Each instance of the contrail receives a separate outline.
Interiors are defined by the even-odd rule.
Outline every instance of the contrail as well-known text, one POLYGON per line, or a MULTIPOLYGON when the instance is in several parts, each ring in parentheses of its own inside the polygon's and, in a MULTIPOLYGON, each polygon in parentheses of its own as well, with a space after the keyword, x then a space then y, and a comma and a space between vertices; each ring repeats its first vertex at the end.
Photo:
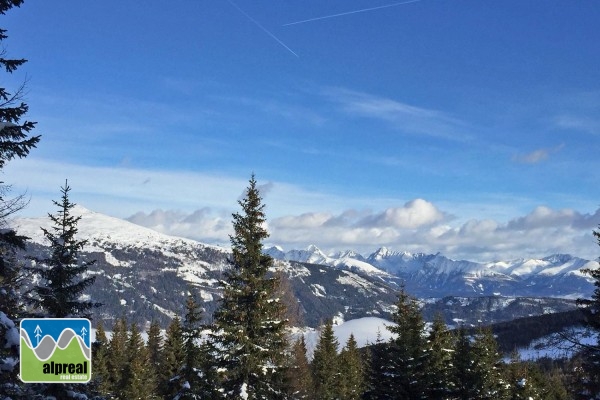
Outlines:
POLYGON ((346 12, 330 15, 313 18, 294 22, 288 23, 281 26, 287 26, 305 23, 320 20, 338 17, 353 14, 372 11, 387 8, 398 6, 406 4, 413 3, 421 1, 422 0, 411 0, 407 1, 399 2, 380 6, 368 8, 346 12))
POLYGON ((226 0, 241 13, 262 30, 272 38, 276 41, 288 51, 295 56, 299 58, 298 54, 297 54, 290 48, 262 25, 248 14, 235 3, 231 0, 226 0))

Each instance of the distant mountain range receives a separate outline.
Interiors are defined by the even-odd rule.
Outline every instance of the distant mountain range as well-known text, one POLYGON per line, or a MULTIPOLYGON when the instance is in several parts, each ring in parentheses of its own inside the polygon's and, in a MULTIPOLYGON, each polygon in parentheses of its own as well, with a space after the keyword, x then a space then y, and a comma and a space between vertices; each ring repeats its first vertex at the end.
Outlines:
MULTIPOLYGON (((266 250, 276 261, 273 272, 281 272, 298 301, 298 312, 304 325, 316 326, 326 318, 336 317, 340 321, 372 316, 387 319, 393 310, 398 288, 403 283, 408 291, 422 300, 424 316, 431 319, 435 313, 441 312, 450 324, 476 324, 508 320, 519 317, 569 310, 575 307, 573 299, 590 296, 594 287, 587 277, 580 273, 580 268, 598 268, 597 262, 566 255, 554 255, 538 260, 528 259, 489 263, 450 260, 440 254, 431 255, 396 252, 383 248, 366 257, 352 251, 326 255, 314 245, 304 250, 285 251, 275 247, 266 250)), ((198 292, 204 302, 208 321, 217 306, 220 295, 219 280, 228 264, 229 249, 203 244, 193 240, 165 235, 120 219, 111 217, 76 206, 72 212, 82 217, 78 225, 80 238, 89 240, 81 258, 98 260, 88 273, 97 277, 88 295, 105 304, 95 313, 95 319, 103 319, 110 325, 113 319, 122 315, 144 326, 152 319, 156 319, 165 327, 175 314, 182 315, 185 297, 192 288, 198 292)), ((40 227, 50 228, 49 218, 24 218, 13 221, 18 232, 31 238, 27 253, 40 255, 48 250, 40 227)))
POLYGON ((598 269, 598 262, 584 259, 566 254, 556 254, 540 259, 522 259, 484 263, 461 260, 452 260, 440 254, 430 254, 401 252, 393 251, 384 247, 365 257, 351 250, 327 256, 313 244, 305 250, 293 250, 285 252, 279 247, 271 247, 265 251, 276 259, 320 264, 362 273, 397 282, 402 281, 411 293, 420 297, 441 297, 449 295, 472 296, 520 296, 578 298, 589 296, 593 289, 592 281, 580 271, 584 268, 598 269))

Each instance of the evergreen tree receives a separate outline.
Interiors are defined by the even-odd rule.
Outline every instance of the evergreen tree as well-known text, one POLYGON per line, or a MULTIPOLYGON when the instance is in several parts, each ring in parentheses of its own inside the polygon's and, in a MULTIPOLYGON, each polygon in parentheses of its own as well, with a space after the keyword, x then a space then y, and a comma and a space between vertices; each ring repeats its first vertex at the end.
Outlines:
POLYGON ((184 341, 181 321, 179 317, 175 316, 167 329, 163 350, 162 363, 161 369, 162 373, 159 379, 159 391, 165 399, 172 399, 177 393, 179 389, 178 383, 179 381, 179 374, 184 365, 185 359, 184 341))
MULTIPOLYGON (((79 299, 86 288, 93 284, 95 276, 83 278, 89 267, 94 261, 80 261, 79 253, 88 242, 84 240, 77 240, 77 224, 81 217, 72 216, 71 211, 75 204, 71 203, 68 196, 70 188, 66 182, 61 189, 62 196, 60 202, 53 201, 58 208, 57 214, 48 214, 53 224, 50 230, 41 228, 50 245, 50 255, 46 258, 32 258, 34 264, 29 269, 40 278, 40 284, 34 286, 30 291, 30 296, 27 300, 35 307, 41 310, 43 316, 56 318, 75 317, 90 317, 89 311, 101 304, 90 301, 86 301, 79 299)), ((60 398, 65 398, 71 395, 87 395, 92 386, 78 385, 64 383, 60 384, 48 384, 40 391, 46 396, 60 398)))
POLYGON ((499 400, 506 399, 508 394, 506 390, 507 384, 503 377, 502 368, 502 359, 501 355, 498 351, 498 346, 490 328, 482 328, 471 345, 472 359, 472 374, 474 385, 474 390, 475 398, 481 400, 499 400))
POLYGON ((92 308, 100 306, 100 304, 79 299, 85 289, 94 283, 96 276, 83 277, 95 260, 89 261, 81 260, 79 254, 87 243, 87 240, 78 240, 76 236, 78 232, 77 225, 81 217, 76 217, 71 214, 71 210, 76 205, 69 200, 70 187, 66 184, 61 189, 62 196, 60 202, 54 200, 54 204, 59 208, 57 214, 48 214, 54 226, 50 229, 41 228, 50 245, 51 255, 46 258, 34 258, 36 265, 30 269, 41 278, 42 283, 33 287, 30 301, 33 305, 43 310, 46 316, 59 318, 72 317, 90 317, 89 312, 92 308))
POLYGON ((246 396, 250 399, 275 399, 285 398, 287 390, 285 365, 287 342, 285 332, 286 322, 283 318, 284 313, 283 306, 277 294, 277 278, 266 275, 273 262, 271 257, 264 254, 262 241, 268 237, 264 207, 254 176, 252 176, 244 198, 238 202, 243 212, 233 214, 234 235, 230 237, 232 246, 231 265, 224 273, 225 279, 222 283, 223 295, 219 309, 214 313, 214 332, 211 336, 212 353, 216 368, 219 372, 224 396, 231 397, 246 396))
MULTIPOLYGON (((594 345, 582 344, 583 366, 579 394, 583 398, 600 398, 600 334, 594 345)), ((600 269, 588 269, 580 270, 594 279, 595 290, 592 295, 591 299, 578 299, 577 302, 584 314, 587 326, 598 333, 600 333, 600 269)), ((594 230, 593 234, 600 246, 600 230, 594 230)))
MULTIPOLYGON (((25 386, 17 377, 19 362, 18 321, 22 315, 22 306, 18 295, 21 284, 21 266, 16 257, 16 252, 25 250, 26 237, 18 235, 9 225, 8 220, 10 216, 24 207, 27 203, 22 195, 12 198, 6 198, 11 188, 0 181, 0 398, 10 398, 14 399, 29 398, 29 386, 25 386)), ((24 159, 40 140, 40 136, 29 136, 36 123, 29 121, 22 121, 28 110, 28 105, 22 101, 25 86, 21 85, 13 94, 5 88, 0 88, 0 173, 7 162, 17 157, 24 159)), ((10 74, 26 62, 26 60, 5 58, 6 53, 3 43, 0 55, 0 67, 10 74)), ((9 10, 22 4, 23 0, 0 0, 0 14, 4 15, 9 10)), ((7 31, 0 28, 0 43, 7 39, 7 31)))
POLYGON ((426 399, 424 384, 425 358, 425 346, 424 331, 425 325, 416 299, 408 295, 403 286, 398 295, 397 306, 396 310, 392 316, 392 320, 396 325, 387 326, 387 329, 396 336, 390 341, 389 356, 389 362, 387 366, 387 371, 395 398, 405 400, 426 399))
POLYGON ((472 352, 472 348, 470 339, 465 328, 461 327, 457 333, 452 361, 453 379, 453 398, 461 400, 466 400, 475 399, 475 389, 476 391, 474 376, 472 352))
POLYGON ((328 320, 322 327, 318 343, 313 353, 312 370, 314 390, 316 398, 322 400, 334 400, 339 398, 341 394, 339 358, 338 351, 339 344, 334 334, 333 330, 332 321, 328 320))
POLYGON ((435 318, 427 339, 426 349, 425 370, 424 379, 427 398, 433 400, 438 400, 448 399, 453 390, 454 384, 452 377, 452 362, 454 350, 454 346, 452 334, 447 328, 442 316, 438 314, 435 318))
POLYGON ((290 386, 290 397, 295 400, 309 400, 314 398, 313 389, 312 377, 309 363, 306 355, 307 349, 303 334, 294 343, 291 351, 290 364, 288 370, 290 386))
POLYGON ((189 294, 186 304, 186 312, 183 324, 182 335, 183 339, 184 359, 183 365, 179 373, 178 379, 180 388, 176 398, 182 400, 205 399, 214 395, 214 389, 211 384, 212 377, 207 367, 207 350, 205 345, 200 343, 202 332, 202 310, 192 294, 189 294))
POLYGON ((129 335, 126 348, 127 360, 119 393, 119 399, 126 400, 151 400, 160 398, 156 394, 156 377, 154 376, 152 368, 148 368, 149 358, 149 353, 145 345, 140 332, 136 324, 132 324, 129 335))
POLYGON ((339 357, 340 361, 340 385, 342 386, 340 399, 347 400, 357 400, 361 399, 365 390, 365 374, 364 365, 360 352, 359 354, 358 346, 353 334, 351 334, 345 346, 342 350, 339 357))
POLYGON ((93 344, 92 353, 92 380, 91 385, 96 393, 101 395, 105 395, 109 394, 111 390, 110 381, 110 376, 108 363, 109 359, 109 342, 106 335, 102 321, 99 321, 97 326, 96 335, 96 339, 93 344))
POLYGON ((109 378, 107 383, 108 389, 106 394, 110 398, 115 398, 120 391, 124 384, 123 378, 126 370, 128 361, 127 346, 128 338, 127 323, 124 316, 115 321, 111 338, 109 342, 108 349, 107 367, 109 378))
POLYGON ((156 320, 152 320, 149 327, 148 332, 147 348, 149 355, 149 367, 152 369, 153 373, 157 378, 162 375, 163 340, 160 324, 156 320))
POLYGON ((511 355, 510 363, 505 367, 505 377, 508 387, 509 394, 508 399, 513 400, 538 400, 542 398, 534 380, 531 377, 529 365, 520 361, 518 352, 514 351, 511 355))
POLYGON ((394 391, 389 378, 388 367, 392 361, 389 358, 389 344, 383 341, 380 331, 378 329, 376 342, 369 347, 369 356, 366 371, 365 392, 363 396, 364 400, 373 400, 394 399, 394 391))

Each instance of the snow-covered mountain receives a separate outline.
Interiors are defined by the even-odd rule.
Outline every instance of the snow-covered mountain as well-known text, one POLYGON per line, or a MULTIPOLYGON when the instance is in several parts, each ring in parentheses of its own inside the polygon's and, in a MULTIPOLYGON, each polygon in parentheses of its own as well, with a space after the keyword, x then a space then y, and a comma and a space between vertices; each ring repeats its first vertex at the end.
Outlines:
POLYGON ((273 248, 266 250, 274 258, 312 263, 324 264, 338 268, 360 271, 381 278, 397 282, 401 279, 410 291, 422 297, 437 297, 451 295, 493 295, 516 296, 540 296, 576 298, 589 296, 593 289, 592 281, 580 271, 584 268, 595 269, 599 267, 598 262, 584 259, 565 254, 558 254, 539 259, 527 259, 482 263, 463 260, 452 260, 440 254, 431 254, 399 252, 383 247, 365 257, 353 251, 327 255, 312 244, 305 250, 294 250, 285 252, 280 248, 273 248))
MULTIPOLYGON (((267 252, 277 259, 273 272, 279 271, 285 276, 298 302, 299 312, 305 325, 316 326, 326 318, 337 316, 345 320, 367 317, 388 318, 393 309, 399 284, 404 283, 408 291, 422 298, 424 314, 433 316, 435 312, 443 312, 448 322, 483 323, 575 308, 572 301, 553 299, 538 299, 533 302, 517 296, 544 297, 588 297, 594 286, 578 272, 581 267, 598 267, 597 263, 565 255, 557 255, 538 260, 525 260, 484 264, 451 260, 439 254, 433 255, 401 253, 382 248, 365 258, 353 250, 327 255, 314 245, 305 250, 285 252, 280 248, 270 248, 267 252)), ((209 319, 218 304, 220 293, 219 281, 228 263, 229 249, 208 245, 192 240, 165 235, 120 219, 111 217, 76 206, 72 213, 79 216, 79 238, 89 240, 81 258, 97 261, 88 272, 97 279, 87 295, 105 304, 95 317, 108 321, 123 314, 141 324, 155 318, 165 325, 176 314, 182 314, 185 297, 192 287, 200 293, 209 319)), ((41 255, 49 250, 40 227, 51 228, 49 218, 23 218, 15 220, 13 225, 19 233, 30 237, 28 255, 41 255)))

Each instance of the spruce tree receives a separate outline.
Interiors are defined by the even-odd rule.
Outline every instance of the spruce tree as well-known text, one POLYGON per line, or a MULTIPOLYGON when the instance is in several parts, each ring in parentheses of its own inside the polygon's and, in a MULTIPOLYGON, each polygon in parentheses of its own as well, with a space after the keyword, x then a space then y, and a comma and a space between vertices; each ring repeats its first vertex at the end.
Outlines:
POLYGON ((299 400, 309 400, 314 398, 312 376, 309 363, 307 357, 307 350, 305 340, 303 335, 300 336, 294 343, 291 350, 290 360, 290 364, 288 368, 289 380, 290 387, 289 392, 291 398, 299 400))
POLYGON ((93 344, 92 353, 93 354, 92 361, 92 380, 91 384, 95 392, 100 395, 105 395, 109 394, 111 390, 110 383, 110 376, 108 363, 109 353, 109 342, 106 335, 102 321, 99 320, 96 331, 96 339, 93 344))
POLYGON ((222 394, 228 397, 246 396, 250 399, 285 399, 287 390, 285 366, 287 342, 285 331, 286 327, 283 306, 277 294, 277 279, 267 274, 274 261, 271 257, 263 253, 263 241, 268 237, 263 203, 253 174, 251 178, 244 198, 238 202, 243 212, 233 214, 234 235, 230 236, 232 251, 229 268, 224 272, 223 293, 219 308, 214 315, 214 332, 211 336, 212 354, 214 358, 216 370, 220 373, 222 394))
POLYGON ((390 382, 390 377, 388 368, 391 363, 389 356, 389 344, 383 341, 381 331, 378 330, 375 343, 369 346, 369 356, 367 361, 365 387, 364 400, 378 400, 391 399, 395 398, 393 387, 390 382))
POLYGON ((424 384, 425 358, 425 345, 424 332, 425 324, 416 299, 408 295, 403 286, 399 292, 395 311, 391 319, 396 325, 387 326, 387 329, 396 336, 391 339, 389 351, 389 360, 387 372, 396 399, 409 400, 426 399, 424 384))
POLYGON ((163 338, 161 333, 161 329, 160 325, 157 320, 152 320, 149 327, 148 332, 148 338, 146 346, 149 354, 149 366, 153 371, 154 374, 157 378, 161 375, 163 350, 163 338))
POLYGON ((175 380, 179 385, 179 390, 175 398, 182 400, 204 399, 209 398, 214 395, 214 389, 212 385, 213 376, 207 367, 207 351, 205 343, 200 343, 202 339, 202 310, 199 304, 191 293, 187 298, 186 307, 186 312, 183 323, 182 332, 184 355, 183 364, 175 380))
POLYGON ((316 398, 324 400, 334 400, 339 398, 341 394, 339 357, 338 352, 339 344, 334 334, 332 321, 328 319, 322 327, 318 343, 313 354, 312 367, 313 383, 316 398))
POLYGON ((128 359, 127 348, 128 336, 127 323, 125 317, 121 317, 114 322, 111 338, 109 342, 108 349, 107 367, 109 375, 108 384, 108 398, 114 398, 119 393, 124 384, 123 378, 127 367, 128 359))
POLYGON ((515 350, 511 355, 510 362, 505 367, 504 373, 508 388, 508 399, 513 400, 545 400, 549 398, 544 396, 542 387, 543 381, 540 381, 541 375, 538 369, 529 363, 523 362, 519 359, 519 353, 515 350))
MULTIPOLYGON (((27 269, 40 278, 40 284, 34 286, 29 293, 28 302, 41 311, 40 316, 55 318, 77 317, 90 318, 90 312, 92 308, 102 305, 91 301, 81 300, 80 296, 84 293, 85 289, 94 283, 95 276, 84 278, 85 273, 95 261, 82 261, 79 254, 88 241, 77 239, 77 225, 81 217, 76 217, 71 214, 71 210, 76 205, 69 200, 70 187, 66 184, 61 189, 62 196, 60 201, 53 201, 58 208, 57 214, 48 214, 53 226, 49 229, 42 228, 45 237, 48 241, 50 246, 50 255, 45 258, 32 257, 33 265, 27 269)), ((87 387, 82 385, 65 384, 48 384, 43 390, 43 395, 65 398, 68 393, 87 395, 87 387)))
MULTIPOLYGON (((600 269, 582 269, 581 272, 593 278, 595 289, 590 299, 578 299, 577 302, 585 316, 585 322, 587 326, 598 334, 595 344, 582 344, 583 367, 580 385, 581 385, 580 392, 582 397, 596 398, 600 398, 600 269)), ((597 241, 600 246, 600 230, 594 230, 593 233, 597 241)))
POLYGON ((472 355, 472 350, 470 338, 465 328, 461 327, 456 334, 454 353, 452 358, 453 382, 453 398, 460 400, 469 400, 475 398, 475 383, 473 366, 474 362, 472 355))
POLYGON ((471 347, 472 357, 472 368, 475 398, 482 400, 501 400, 506 399, 508 394, 506 390, 507 385, 502 372, 502 357, 498 350, 497 343, 490 328, 482 328, 476 337, 471 347))
POLYGON ((426 351, 424 380, 427 398, 433 400, 440 400, 447 399, 453 390, 454 384, 452 377, 452 362, 454 350, 454 346, 452 334, 447 328, 442 316, 438 314, 435 318, 428 336, 426 346, 426 351))
MULTIPOLYGON (((14 399, 29 398, 28 390, 30 386, 23 385, 18 377, 19 365, 18 321, 22 316, 23 308, 18 294, 21 284, 21 265, 16 256, 17 252, 25 250, 26 237, 18 235, 10 226, 9 217, 27 205, 23 195, 12 198, 6 198, 11 188, 0 181, 0 398, 10 398, 14 399)), ((23 100, 25 85, 23 84, 12 93, 0 86, 0 173, 7 162, 15 158, 25 158, 39 141, 41 136, 29 136, 30 132, 34 129, 35 123, 24 119, 29 107, 23 100)), ((2 43, 2 51, 0 51, 0 67, 10 75, 27 61, 23 59, 12 59, 6 57, 5 43, 2 43)), ((7 11, 22 4, 23 0, 1 0, 0 5, 0 14, 4 15, 7 11)), ((0 28, 0 43, 7 39, 7 31, 0 28)))
POLYGON ((159 391, 164 398, 169 399, 173 398, 177 393, 179 389, 178 380, 179 382, 179 374, 185 362, 184 341, 181 321, 179 317, 175 316, 167 328, 166 333, 166 337, 164 343, 162 359, 161 374, 159 378, 159 391))
POLYGON ((148 367, 150 357, 140 332, 136 324, 132 324, 130 330, 126 348, 127 360, 119 393, 119 399, 124 400, 156 400, 159 398, 156 393, 156 378, 153 373, 153 369, 148 367))
POLYGON ((41 278, 41 284, 34 286, 31 292, 33 296, 28 300, 36 307, 40 308, 47 317, 63 318, 68 317, 85 317, 89 318, 91 309, 101 305, 95 302, 81 300, 80 297, 87 288, 95 282, 95 276, 84 277, 90 266, 94 264, 95 260, 85 261, 80 258, 80 253, 88 241, 77 239, 78 230, 77 225, 81 217, 74 217, 71 212, 75 204, 70 201, 69 196, 70 187, 66 181, 65 187, 61 187, 61 200, 52 202, 59 208, 57 213, 48 215, 53 224, 51 229, 42 228, 45 237, 48 241, 50 246, 50 256, 45 258, 33 258, 35 266, 31 267, 32 272, 41 278))
POLYGON ((340 361, 340 376, 341 394, 340 399, 347 400, 360 400, 365 392, 365 372, 364 365, 360 352, 359 354, 358 346, 353 334, 351 334, 345 346, 342 350, 339 357, 340 361))

